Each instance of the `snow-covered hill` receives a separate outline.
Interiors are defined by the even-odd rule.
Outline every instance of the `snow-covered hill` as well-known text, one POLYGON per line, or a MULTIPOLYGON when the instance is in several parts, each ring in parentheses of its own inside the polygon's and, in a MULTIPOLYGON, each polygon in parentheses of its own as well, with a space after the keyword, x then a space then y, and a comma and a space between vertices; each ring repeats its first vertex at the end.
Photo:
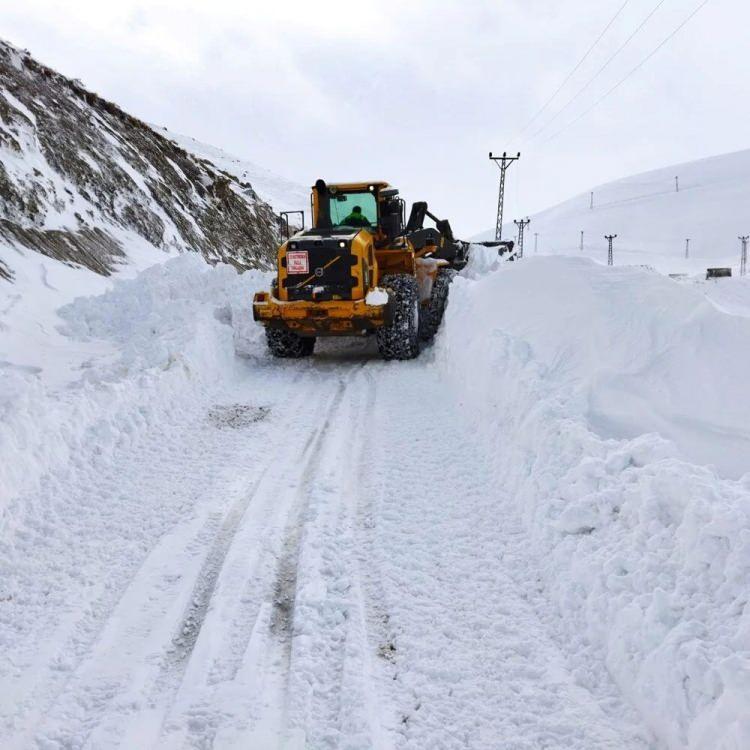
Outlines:
POLYGON ((220 169, 235 176, 239 181, 248 185, 265 201, 277 211, 304 210, 307 222, 309 220, 310 189, 302 186, 248 160, 229 154, 222 149, 201 142, 193 138, 153 126, 185 150, 209 161, 220 169))
MULTIPOLYGON (((614 244, 614 264, 650 264, 662 272, 698 274, 710 266, 732 266, 737 274, 740 255, 739 236, 750 234, 750 213, 747 208, 750 197, 750 150, 708 158, 643 173, 593 188, 593 210, 589 191, 530 217, 532 223, 526 228, 525 249, 527 255, 533 255, 536 233, 539 254, 582 254, 607 263, 607 242, 604 235, 617 234, 614 244), (580 251, 580 231, 584 231, 584 251, 580 251), (685 258, 686 241, 689 237, 689 259, 685 258)), ((516 237, 516 227, 510 221, 503 229, 507 237, 516 237)), ((487 231, 476 239, 489 239, 493 234, 487 231)))
MULTIPOLYGON (((127 258, 129 241, 153 247, 155 259, 160 251, 201 251, 207 259, 256 266, 267 261, 274 249, 275 219, 269 206, 260 201, 251 189, 206 160, 199 160, 137 119, 5 43, 0 43, 0 68, 3 76, 0 91, 1 142, 0 183, 4 200, 0 209, 0 235, 16 252, 26 255, 31 251, 107 275, 127 258)), ((12 275, 16 256, 6 248, 3 253, 4 275, 12 275)))
POLYGON ((211 262, 222 261, 242 267, 268 267, 278 242, 278 224, 273 208, 259 198, 251 186, 226 169, 223 156, 214 164, 207 154, 196 155, 83 87, 37 62, 32 56, 0 41, 0 333, 0 372, 13 368, 42 373, 48 378, 64 381, 70 368, 80 365, 80 352, 56 332, 60 322, 54 311, 77 296, 101 292, 108 288, 107 277, 116 272, 127 276, 178 253, 195 250, 211 262))

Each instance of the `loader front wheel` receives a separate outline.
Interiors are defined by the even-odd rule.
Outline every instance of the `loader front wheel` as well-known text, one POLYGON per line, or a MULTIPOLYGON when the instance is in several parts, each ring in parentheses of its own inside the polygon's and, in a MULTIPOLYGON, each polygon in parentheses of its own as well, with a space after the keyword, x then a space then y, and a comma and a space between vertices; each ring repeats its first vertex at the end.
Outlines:
POLYGON ((266 328, 266 337, 269 350, 274 357, 281 358, 300 358, 309 356, 313 353, 316 339, 313 337, 303 337, 291 331, 283 329, 266 328))
POLYGON ((384 276, 380 282, 380 286, 390 290, 394 296, 393 319, 390 325, 379 328, 376 335, 378 348, 382 357, 387 360, 405 360, 417 357, 420 351, 419 328, 420 309, 418 284, 415 277, 405 274, 395 274, 384 276))
POLYGON ((434 338, 441 324, 448 301, 449 289, 451 283, 456 274, 455 269, 443 268, 438 271, 429 301, 421 312, 419 334, 422 341, 429 342, 434 338))

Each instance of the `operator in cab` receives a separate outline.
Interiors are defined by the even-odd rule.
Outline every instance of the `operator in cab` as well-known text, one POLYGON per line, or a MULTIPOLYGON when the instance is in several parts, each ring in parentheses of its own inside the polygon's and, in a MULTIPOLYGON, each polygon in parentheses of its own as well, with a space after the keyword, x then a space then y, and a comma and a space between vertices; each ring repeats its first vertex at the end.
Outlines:
POLYGON ((352 209, 351 213, 341 222, 341 225, 346 226, 360 227, 367 228, 371 228, 371 222, 363 215, 361 207, 356 204, 352 209))

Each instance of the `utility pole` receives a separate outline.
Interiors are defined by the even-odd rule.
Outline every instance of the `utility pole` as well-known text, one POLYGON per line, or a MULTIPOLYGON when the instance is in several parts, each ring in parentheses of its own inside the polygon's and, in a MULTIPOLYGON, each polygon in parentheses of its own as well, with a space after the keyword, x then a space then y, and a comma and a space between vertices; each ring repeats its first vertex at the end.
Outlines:
POLYGON ((688 259, 689 257, 689 248, 690 240, 688 237, 686 240, 685 254, 685 258, 688 259))
POLYGON ((608 265, 611 266, 613 265, 613 240, 619 235, 614 234, 612 235, 606 235, 604 238, 608 240, 608 265))
POLYGON ((538 251, 538 233, 535 233, 534 236, 535 238, 534 249, 535 255, 538 251))
POLYGON ((518 229, 518 247, 517 256, 519 259, 523 257, 524 239, 524 228, 530 224, 530 219, 526 217, 525 221, 523 218, 521 221, 515 220, 514 221, 518 229))
POLYGON ((590 196, 590 209, 593 209, 594 207, 594 193, 595 192, 591 191, 590 196))
POLYGON ((679 192, 679 176, 675 176, 675 184, 676 192, 679 192))
POLYGON ((520 152, 514 157, 509 157, 505 151, 501 157, 493 156, 493 152, 489 152, 489 159, 495 162, 498 166, 500 170, 500 176, 496 225, 495 236, 495 240, 498 241, 502 239, 502 232, 506 171, 511 164, 520 158, 520 152))
POLYGON ((584 232, 585 231, 581 230, 580 235, 580 251, 583 252, 584 246, 584 232))
POLYGON ((742 244, 740 264, 740 276, 745 276, 747 271, 747 251, 748 239, 750 239, 750 236, 746 235, 747 236, 740 236, 739 238, 742 244))

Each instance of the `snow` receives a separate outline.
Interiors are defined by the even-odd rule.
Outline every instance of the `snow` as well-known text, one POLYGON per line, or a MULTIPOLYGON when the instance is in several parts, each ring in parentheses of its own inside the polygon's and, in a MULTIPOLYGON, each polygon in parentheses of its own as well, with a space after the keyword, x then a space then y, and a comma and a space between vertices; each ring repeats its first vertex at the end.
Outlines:
POLYGON ((750 702, 750 612, 746 605, 750 555, 750 471, 746 385, 750 331, 747 319, 718 312, 696 291, 652 272, 630 268, 605 268, 582 259, 542 258, 506 265, 480 280, 460 278, 454 282, 448 319, 438 343, 438 361, 485 442, 498 448, 491 459, 494 483, 509 495, 497 516, 522 523, 539 570, 541 585, 553 607, 557 636, 580 650, 580 680, 589 684, 586 663, 604 662, 620 689, 667 748, 735 748, 750 744, 750 723, 743 708, 750 702))
POLYGON ((1 93, 9 103, 12 106, 27 118, 32 124, 36 125, 36 118, 32 112, 10 92, 4 89, 1 93))
MULTIPOLYGON (((449 461, 444 451, 412 467, 425 439, 418 416, 423 401, 449 403, 439 382, 425 392, 420 362, 397 369, 374 358, 371 346, 322 350, 320 364, 268 362, 259 333, 240 306, 268 279, 206 264, 189 254, 120 282, 102 296, 80 299, 60 311, 70 336, 111 342, 120 356, 92 365, 78 386, 53 395, 38 390, 11 415, 10 432, 36 431, 60 452, 53 455, 32 447, 33 460, 2 484, 15 490, 4 513, 2 628, 2 719, 9 746, 99 746, 180 747, 211 744, 215 747, 480 747, 498 737, 533 745, 540 736, 556 738, 553 747, 648 747, 633 713, 610 696, 603 702, 573 684, 564 657, 526 601, 525 584, 490 574, 465 587, 477 568, 476 523, 484 529, 484 570, 491 571, 508 552, 504 526, 488 524, 496 501, 484 492, 484 476, 464 471, 462 460, 476 462, 471 442, 456 456, 466 436, 450 408, 434 425, 456 463, 449 479, 454 493, 438 505, 425 493, 404 494, 404 480, 412 476, 418 491, 449 461), (478 615, 478 601, 490 602, 503 619, 478 615), (422 543, 418 541, 428 509, 434 520, 422 543), (440 654, 447 641, 453 654, 451 667, 440 654), (359 428, 362 423, 376 426, 376 437, 359 428), (492 668, 475 674, 489 654, 492 668), (404 395, 416 413, 403 413, 404 395), (379 467, 393 463, 385 480, 379 467)), ((13 462, 28 452, 5 440, 0 448, 13 462)))
MULTIPOLYGON (((88 365, 57 386, 37 373, 14 371, 0 424, 3 500, 0 608, 0 724, 11 748, 42 742, 50 747, 131 746, 458 748, 495 746, 569 748, 731 748, 748 744, 750 623, 745 603, 750 561, 750 475, 741 472, 747 417, 742 398, 750 320, 717 309, 699 283, 675 281, 641 269, 604 267, 584 259, 544 258, 471 267, 454 281, 444 328, 418 361, 381 363, 371 342, 324 342, 314 360, 273 362, 248 311, 254 290, 268 286, 267 274, 209 266, 190 253, 110 284, 104 293, 78 299, 59 310, 60 339, 85 352, 88 365)), ((744 284, 737 283, 722 303, 746 310, 744 284)))
MULTIPOLYGON (((81 295, 100 294, 113 286, 114 278, 101 276, 85 269, 77 268, 29 250, 23 250, 0 244, 0 250, 5 258, 13 258, 12 264, 14 275, 13 284, 0 281, 0 379, 9 370, 37 373, 46 385, 59 386, 74 380, 82 367, 87 367, 88 357, 110 350, 101 342, 83 344, 61 335, 58 328, 62 322, 58 314, 59 308, 81 295)), ((124 279, 131 278, 154 263, 154 248, 144 240, 136 238, 113 227, 110 232, 128 246, 128 263, 120 268, 117 277, 124 279)), ((175 254, 162 253, 165 261, 175 254)))
MULTIPOLYGON (((749 221, 746 217, 747 187, 750 177, 750 149, 667 167, 594 187, 594 208, 590 210, 590 190, 533 216, 524 241, 526 257, 534 254, 534 233, 538 234, 538 250, 540 254, 582 254, 603 263, 607 263, 607 242, 603 235, 617 234, 614 244, 614 264, 649 264, 663 273, 687 273, 691 275, 704 275, 706 267, 729 266, 738 274, 740 251, 738 236, 750 233, 749 221), (689 259, 685 258, 686 238, 690 238, 689 259), (580 232, 584 230, 584 251, 580 250, 580 232), (679 176, 679 193, 675 189, 675 176, 679 176)), ((511 222, 504 227, 504 236, 515 238, 515 227, 511 222)), ((494 239, 494 230, 483 233, 474 239, 494 239)))
POLYGON ((279 175, 249 160, 232 155, 217 147, 199 141, 193 138, 170 131, 166 128, 154 125, 153 127, 187 151, 201 158, 207 159, 220 169, 236 177, 243 182, 249 182, 260 198, 271 205, 277 212, 284 211, 303 210, 309 227, 310 217, 309 211, 310 201, 310 192, 308 188, 279 175))
MULTIPOLYGON (((159 265, 150 267, 135 280, 117 279, 104 297, 79 298, 42 321, 50 330, 41 333, 35 360, 40 366, 6 364, 0 370, 3 386, 0 392, 0 452, 4 459, 0 467, 0 512, 17 493, 37 486, 46 473, 63 468, 80 453, 85 436, 95 433, 99 452, 121 441, 123 432, 133 435, 146 428, 145 415, 175 408, 170 397, 182 402, 203 378, 220 377, 234 364, 231 356, 215 361, 217 341, 228 334, 215 315, 231 317, 233 307, 243 315, 250 290, 265 283, 265 275, 251 271, 241 277, 230 267, 220 266, 213 271, 196 255, 190 254, 167 261, 166 270, 159 265), (186 379, 180 388, 174 381, 186 379), (149 395, 151 403, 141 401, 149 395)), ((20 336, 3 336, 3 343, 22 342, 24 327, 19 326, 20 336)), ((22 323, 28 314, 41 312, 37 306, 10 320, 22 323)), ((68 268, 77 285, 82 275, 68 268)), ((87 274, 89 281, 103 281, 97 275, 87 274)), ((253 328, 238 329, 258 336, 253 328)), ((46 294, 42 300, 55 300, 46 294)))
MULTIPOLYGON (((491 248, 474 247, 469 265, 453 282, 443 328, 416 361, 382 362, 371 339, 319 342, 313 359, 273 361, 250 311, 254 291, 269 288, 270 274, 207 264, 191 252, 146 268, 152 249, 123 239, 131 264, 109 280, 27 252, 14 257, 16 277, 0 301, 0 737, 3 748, 377 748, 381 750, 499 747, 560 750, 733 750, 750 746, 750 608, 746 602, 750 569, 750 286, 746 277, 707 281, 699 271, 710 253, 685 266, 665 243, 630 252, 642 262, 609 268, 575 251, 506 262, 491 248), (688 274, 675 280, 654 269, 688 274)), ((689 194, 691 172, 684 169, 680 183, 689 194)))
POLYGON ((388 295, 385 290, 376 287, 369 291, 365 298, 365 303, 370 306, 378 306, 387 304, 388 300, 388 295))

